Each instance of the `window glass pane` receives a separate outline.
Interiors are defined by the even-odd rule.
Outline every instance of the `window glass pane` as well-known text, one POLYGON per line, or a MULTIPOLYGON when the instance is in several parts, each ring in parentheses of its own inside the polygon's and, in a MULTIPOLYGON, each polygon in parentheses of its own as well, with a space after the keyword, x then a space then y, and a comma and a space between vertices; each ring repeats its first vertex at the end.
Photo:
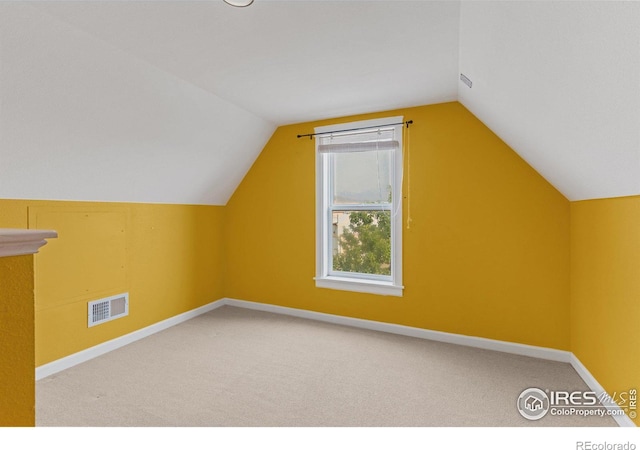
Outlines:
POLYGON ((378 151, 339 153, 333 155, 334 174, 333 179, 333 204, 390 203, 392 198, 391 181, 392 151, 378 151))
POLYGON ((332 215, 332 251, 333 258, 332 270, 336 271, 371 274, 391 276, 391 215, 389 210, 384 211, 334 211, 332 215))

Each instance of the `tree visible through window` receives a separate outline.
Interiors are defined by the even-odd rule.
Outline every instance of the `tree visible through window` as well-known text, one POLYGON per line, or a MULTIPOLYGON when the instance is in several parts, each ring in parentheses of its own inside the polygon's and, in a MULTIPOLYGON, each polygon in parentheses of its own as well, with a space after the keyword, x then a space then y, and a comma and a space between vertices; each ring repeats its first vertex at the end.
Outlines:
POLYGON ((342 234, 338 236, 339 242, 339 247, 333 258, 333 270, 338 271, 384 275, 391 276, 391 219, 389 211, 354 211, 349 213, 349 225, 343 228, 342 234))

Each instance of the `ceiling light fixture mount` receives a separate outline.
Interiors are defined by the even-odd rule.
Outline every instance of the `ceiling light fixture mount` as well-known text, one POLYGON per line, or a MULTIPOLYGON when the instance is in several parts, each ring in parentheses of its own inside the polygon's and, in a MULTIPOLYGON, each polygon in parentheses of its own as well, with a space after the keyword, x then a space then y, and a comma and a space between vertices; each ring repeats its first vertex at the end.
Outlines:
POLYGON ((226 3, 232 6, 237 7, 246 7, 251 5, 252 4, 254 0, 222 0, 226 3))

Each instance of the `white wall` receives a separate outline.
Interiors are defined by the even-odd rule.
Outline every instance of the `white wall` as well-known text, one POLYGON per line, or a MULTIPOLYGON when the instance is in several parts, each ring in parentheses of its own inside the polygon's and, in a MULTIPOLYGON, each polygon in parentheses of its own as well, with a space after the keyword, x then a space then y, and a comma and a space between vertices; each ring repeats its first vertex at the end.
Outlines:
POLYGON ((128 54, 25 3, 0 3, 0 198, 144 202, 224 205, 275 129, 274 125, 216 96, 128 54))
POLYGON ((549 1, 477 2, 462 2, 460 29, 460 70, 474 82, 471 89, 460 83, 458 89, 460 101, 513 148, 570 200, 640 195, 640 2, 596 1, 549 1))

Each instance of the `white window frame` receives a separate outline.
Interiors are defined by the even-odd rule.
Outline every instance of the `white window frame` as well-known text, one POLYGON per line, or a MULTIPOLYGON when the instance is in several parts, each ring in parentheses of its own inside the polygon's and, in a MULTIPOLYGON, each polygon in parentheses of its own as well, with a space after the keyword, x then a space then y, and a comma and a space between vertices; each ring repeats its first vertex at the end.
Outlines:
MULTIPOLYGON (((385 276, 372 274, 332 272, 332 210, 330 206, 332 195, 331 170, 331 155, 327 153, 320 153, 317 148, 321 139, 316 139, 316 275, 315 279, 316 287, 401 297, 403 293, 402 276, 402 193, 403 155, 402 147, 403 116, 337 124, 315 128, 314 133, 325 133, 358 128, 374 128, 398 123, 396 132, 399 148, 393 151, 393 167, 391 171, 392 183, 391 226, 391 276, 385 276)), ((375 205, 349 206, 344 209, 351 210, 363 209, 368 210, 383 209, 375 205)))

